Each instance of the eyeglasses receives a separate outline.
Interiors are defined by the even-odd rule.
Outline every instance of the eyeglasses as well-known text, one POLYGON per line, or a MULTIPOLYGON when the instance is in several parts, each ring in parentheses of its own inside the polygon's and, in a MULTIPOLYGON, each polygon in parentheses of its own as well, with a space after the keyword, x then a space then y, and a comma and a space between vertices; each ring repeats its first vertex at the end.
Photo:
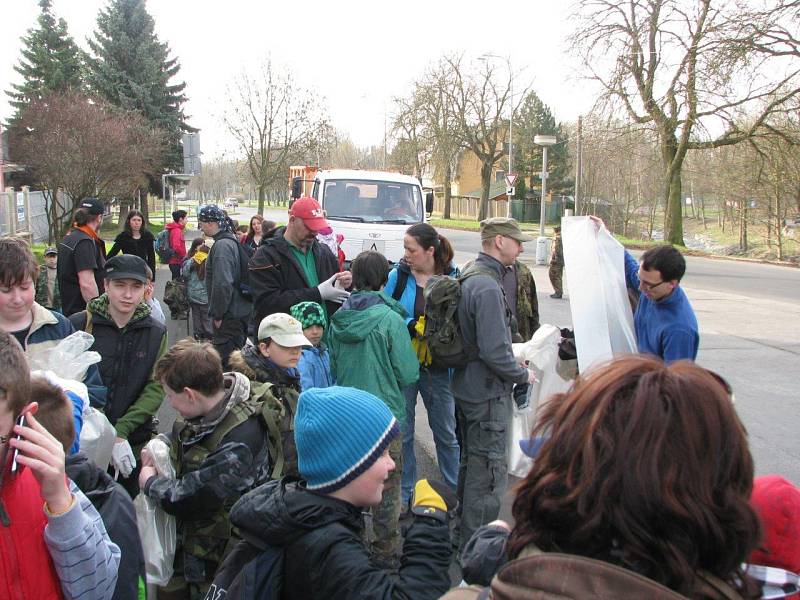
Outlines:
POLYGON ((651 291, 654 289, 667 282, 663 280, 657 283, 652 284, 644 281, 640 279, 640 284, 642 288, 646 290, 651 291))

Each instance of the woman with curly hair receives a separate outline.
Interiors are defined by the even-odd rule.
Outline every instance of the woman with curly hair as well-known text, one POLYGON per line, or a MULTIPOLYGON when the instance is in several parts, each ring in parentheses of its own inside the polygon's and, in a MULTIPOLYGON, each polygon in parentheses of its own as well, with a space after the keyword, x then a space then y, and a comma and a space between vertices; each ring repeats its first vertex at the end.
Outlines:
MULTIPOLYGON (((741 567, 760 540, 760 521, 748 502, 753 486, 753 464, 745 430, 719 377, 687 361, 668 365, 649 357, 631 356, 615 360, 582 376, 567 393, 556 395, 543 407, 531 438, 543 440, 531 470, 519 486, 513 505, 514 528, 497 521, 477 531, 461 556, 466 581, 488 584, 493 574, 490 555, 510 560, 491 581, 490 598, 522 598, 536 590, 538 598, 638 597, 720 599, 760 597, 759 591, 741 567)), ((464 589, 447 594, 446 598, 477 597, 464 589)))

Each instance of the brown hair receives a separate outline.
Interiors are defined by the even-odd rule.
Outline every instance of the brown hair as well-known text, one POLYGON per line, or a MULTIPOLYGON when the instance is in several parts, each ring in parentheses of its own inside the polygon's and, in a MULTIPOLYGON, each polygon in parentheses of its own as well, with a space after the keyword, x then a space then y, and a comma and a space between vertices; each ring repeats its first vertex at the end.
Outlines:
POLYGON ((73 219, 75 225, 80 226, 84 226, 96 220, 100 215, 96 215, 90 214, 86 209, 80 208, 75 211, 73 219))
POLYGON ((31 399, 37 402, 39 406, 35 417, 49 433, 54 436, 63 447, 65 454, 68 454, 76 435, 73 417, 73 404, 63 391, 43 378, 37 376, 31 378, 31 399))
POLYGON ((760 529, 758 519, 748 502, 753 482, 753 463, 744 429, 722 384, 704 369, 685 361, 665 366, 660 360, 632 355, 609 363, 578 379, 567 393, 554 395, 543 407, 532 435, 547 437, 530 471, 520 485, 513 506, 515 525, 508 542, 509 557, 516 557, 530 543, 543 550, 575 554, 619 564, 686 595, 694 589, 697 571, 704 570, 739 588, 746 584, 739 567, 758 544, 760 529))
POLYGON ((256 214, 251 217, 247 230, 246 239, 251 242, 254 239, 255 233, 253 226, 253 221, 259 221, 262 225, 262 232, 261 234, 263 239, 265 232, 263 228, 264 220, 263 215, 256 214))
POLYGON ((446 237, 441 235, 430 225, 426 223, 420 223, 411 226, 407 229, 406 234, 414 238, 421 247, 426 250, 432 246, 435 248, 433 257, 435 274, 441 275, 449 273, 454 256, 454 251, 449 241, 446 237))
POLYGON ((11 236, 0 237, 0 286, 9 287, 22 284, 29 275, 35 285, 39 268, 35 257, 27 243, 23 239, 11 236))
POLYGON ((180 393, 186 388, 190 388, 206 396, 212 396, 221 390, 224 385, 222 361, 219 354, 210 343, 198 342, 191 338, 186 338, 176 343, 157 363, 155 369, 155 378, 165 384, 171 389, 180 393))
MULTIPOLYGON (((203 281, 205 278, 205 261, 199 264, 193 260, 190 266, 190 270, 194 270, 197 275, 199 280, 203 281)), ((200 237, 193 240, 190 249, 187 256, 191 259, 205 242, 204 238, 200 237)), ((203 247, 206 248, 206 253, 210 251, 209 247, 203 247)))
POLYGON ((352 282, 353 288, 358 291, 366 290, 379 291, 387 282, 389 270, 389 265, 385 256, 377 251, 363 251, 351 262, 352 282))
POLYGON ((6 402, 15 419, 30 400, 30 373, 23 349, 13 335, 0 330, 0 372, 0 401, 6 402))

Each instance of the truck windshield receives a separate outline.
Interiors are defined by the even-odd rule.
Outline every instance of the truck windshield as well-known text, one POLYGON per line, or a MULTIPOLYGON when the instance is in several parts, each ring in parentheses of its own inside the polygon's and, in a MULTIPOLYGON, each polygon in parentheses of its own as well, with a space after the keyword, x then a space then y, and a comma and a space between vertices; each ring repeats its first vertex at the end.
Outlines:
POLYGON ((418 187, 410 184, 384 181, 340 180, 326 180, 324 186, 322 201, 323 208, 330 219, 355 220, 371 223, 388 223, 409 224, 421 222, 423 218, 422 198, 418 187))

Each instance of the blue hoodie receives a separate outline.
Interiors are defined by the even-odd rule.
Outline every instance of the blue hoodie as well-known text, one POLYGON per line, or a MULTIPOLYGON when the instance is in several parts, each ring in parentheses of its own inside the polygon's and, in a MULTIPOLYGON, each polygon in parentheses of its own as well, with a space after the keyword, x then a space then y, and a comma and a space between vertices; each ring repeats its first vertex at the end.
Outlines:
POLYGON ((329 351, 322 343, 319 347, 313 347, 305 348, 297 365, 297 368, 300 373, 301 387, 303 391, 314 387, 319 388, 329 387, 337 384, 336 383, 331 371, 329 351))

